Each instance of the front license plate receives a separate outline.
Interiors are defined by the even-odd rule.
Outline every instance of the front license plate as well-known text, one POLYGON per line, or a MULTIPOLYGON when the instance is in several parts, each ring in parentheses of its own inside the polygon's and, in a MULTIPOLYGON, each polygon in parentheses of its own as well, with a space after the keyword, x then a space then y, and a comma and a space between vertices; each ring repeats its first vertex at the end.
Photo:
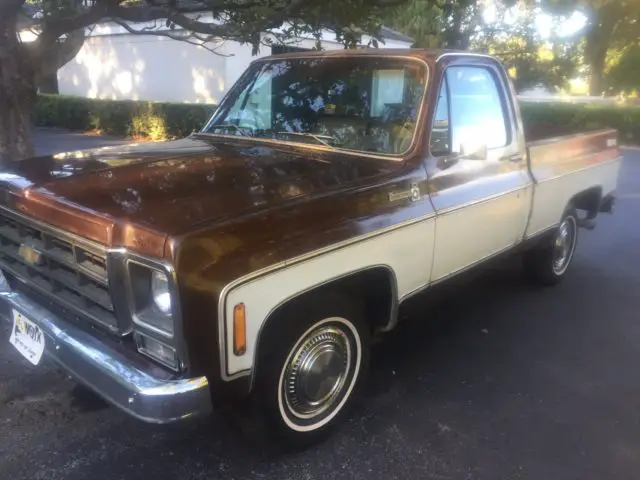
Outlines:
POLYGON ((42 357, 45 346, 45 335, 41 328, 23 315, 13 309, 13 327, 9 341, 22 355, 34 365, 38 365, 42 357))

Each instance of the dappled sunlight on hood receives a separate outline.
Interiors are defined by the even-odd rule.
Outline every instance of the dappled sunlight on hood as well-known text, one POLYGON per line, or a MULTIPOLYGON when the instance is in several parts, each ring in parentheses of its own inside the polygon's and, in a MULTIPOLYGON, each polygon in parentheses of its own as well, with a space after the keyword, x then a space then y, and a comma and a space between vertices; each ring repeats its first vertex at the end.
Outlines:
POLYGON ((74 151, 62 152, 52 155, 55 160, 74 159, 80 159, 92 157, 105 157, 112 153, 120 157, 130 155, 135 155, 145 153, 167 152, 194 153, 200 152, 213 148, 208 144, 190 137, 186 137, 178 140, 149 142, 134 142, 123 145, 114 145, 74 151))

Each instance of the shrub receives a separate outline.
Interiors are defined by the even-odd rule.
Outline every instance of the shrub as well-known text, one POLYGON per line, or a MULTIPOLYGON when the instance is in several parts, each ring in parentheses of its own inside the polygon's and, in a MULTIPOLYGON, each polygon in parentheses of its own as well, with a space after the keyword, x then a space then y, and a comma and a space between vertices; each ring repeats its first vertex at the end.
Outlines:
MULTIPOLYGON (((120 100, 101 100, 59 95, 43 95, 39 96, 33 115, 33 121, 36 126, 57 127, 83 131, 96 130, 106 134, 144 138, 154 140, 183 137, 203 126, 215 109, 214 105, 159 102, 120 100)), ((627 143, 640 143, 640 107, 625 107, 613 105, 591 104, 551 103, 546 102, 536 103, 522 102, 521 107, 524 124, 530 129, 534 127, 538 131, 555 132, 562 134, 602 128, 614 128, 619 130, 621 141, 627 143)))
POLYGON ((183 137, 203 126, 215 110, 215 105, 121 100, 103 100, 60 95, 52 95, 40 94, 33 113, 33 124, 37 126, 64 128, 79 131, 98 131, 105 134, 143 138, 154 140, 183 137))
POLYGON ((545 103, 547 102, 535 103, 521 102, 520 106, 525 127, 536 125, 536 129, 542 129, 551 132, 555 131, 561 134, 605 128, 613 128, 619 130, 619 138, 622 143, 640 143, 640 107, 595 104, 545 103))

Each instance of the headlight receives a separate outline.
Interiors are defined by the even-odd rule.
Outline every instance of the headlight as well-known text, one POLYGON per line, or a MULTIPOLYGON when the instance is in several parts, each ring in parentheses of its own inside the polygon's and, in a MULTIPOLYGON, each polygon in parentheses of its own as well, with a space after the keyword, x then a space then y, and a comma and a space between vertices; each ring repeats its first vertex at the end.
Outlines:
POLYGON ((173 295, 173 286, 167 274, 162 270, 136 262, 130 261, 128 265, 133 307, 132 314, 135 324, 145 328, 149 334, 161 335, 165 339, 174 335, 174 319, 172 314, 174 306, 173 295))
POLYGON ((168 280, 166 274, 156 270, 154 270, 152 274, 151 287, 151 293, 154 304, 161 313, 165 315, 171 315, 172 300, 168 280))
POLYGON ((180 326, 179 299, 177 295, 177 283, 171 266, 159 260, 143 258, 125 251, 124 255, 119 252, 113 252, 110 258, 111 271, 109 280, 113 283, 113 293, 117 295, 118 312, 122 311, 126 317, 122 321, 130 330, 134 348, 141 354, 178 373, 186 367, 180 326))

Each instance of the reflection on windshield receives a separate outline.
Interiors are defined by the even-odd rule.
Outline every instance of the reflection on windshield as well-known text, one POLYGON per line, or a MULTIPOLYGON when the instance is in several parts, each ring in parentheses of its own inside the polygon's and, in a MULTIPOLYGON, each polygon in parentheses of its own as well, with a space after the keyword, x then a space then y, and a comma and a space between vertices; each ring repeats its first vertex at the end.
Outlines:
POLYGON ((425 91, 426 67, 421 63, 407 59, 384 57, 336 57, 287 59, 255 64, 234 88, 204 129, 206 133, 267 138, 309 143, 384 154, 400 154, 407 151, 413 139, 421 101, 425 91))

